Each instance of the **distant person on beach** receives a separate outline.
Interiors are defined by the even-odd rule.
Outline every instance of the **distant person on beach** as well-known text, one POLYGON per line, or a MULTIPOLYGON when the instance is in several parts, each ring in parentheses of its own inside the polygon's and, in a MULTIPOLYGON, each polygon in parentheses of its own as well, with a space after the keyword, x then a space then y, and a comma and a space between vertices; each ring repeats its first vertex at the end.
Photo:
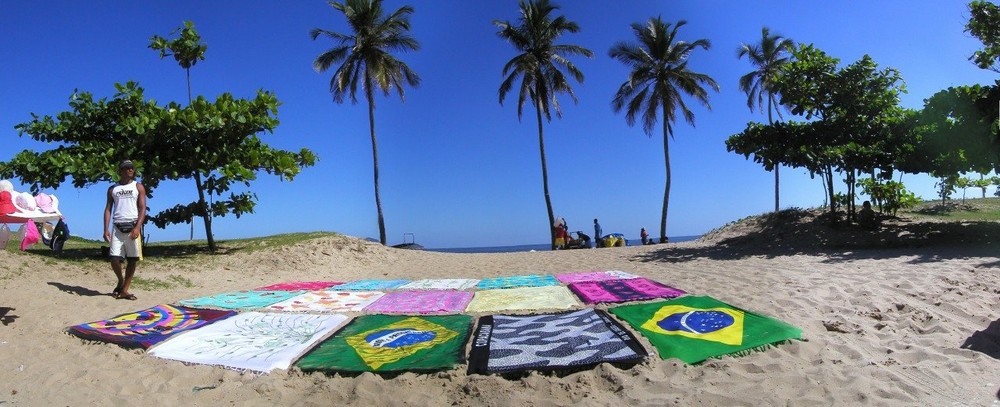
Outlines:
POLYGON ((642 227, 640 232, 640 236, 642 245, 647 245, 649 240, 648 237, 648 233, 644 227, 642 227))
POLYGON ((599 223, 597 218, 595 218, 594 221, 594 227, 595 233, 594 237, 595 241, 595 247, 600 247, 602 246, 601 241, 602 235, 603 237, 601 225, 599 223))
POLYGON ((857 214, 857 220, 859 225, 864 229, 868 230, 872 230, 877 229, 878 223, 876 214, 873 210, 869 201, 864 201, 862 209, 859 210, 857 214))
POLYGON ((135 272, 137 263, 141 255, 141 244, 138 239, 146 216, 145 190, 143 185, 135 180, 135 169, 132 160, 124 160, 119 165, 119 180, 117 184, 109 188, 107 194, 106 206, 104 212, 104 240, 110 243, 109 254, 111 266, 117 278, 117 284, 113 292, 114 297, 118 299, 136 300, 136 296, 128 292, 135 272), (123 276, 121 261, 123 258, 128 262, 123 276))

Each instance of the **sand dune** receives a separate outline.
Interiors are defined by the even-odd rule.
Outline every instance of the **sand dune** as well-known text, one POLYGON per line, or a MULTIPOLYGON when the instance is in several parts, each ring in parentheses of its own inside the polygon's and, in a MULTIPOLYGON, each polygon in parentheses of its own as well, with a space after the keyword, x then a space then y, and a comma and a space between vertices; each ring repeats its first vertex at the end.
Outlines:
POLYGON ((817 246, 783 244, 738 230, 708 235, 705 241, 642 247, 500 254, 453 254, 392 249, 348 237, 320 238, 284 248, 175 259, 150 259, 140 264, 140 277, 191 283, 158 290, 134 290, 138 301, 116 300, 107 295, 113 287, 113 276, 105 261, 69 263, 15 251, 0 251, 0 404, 11 405, 383 405, 489 405, 493 406, 648 405, 992 405, 1000 400, 1000 253, 993 244, 878 244, 880 237, 872 237, 874 249, 827 243, 817 246), (370 278, 474 278, 531 273, 555 273, 610 269, 626 271, 777 318, 803 328, 803 339, 741 357, 723 357, 692 366, 656 357, 626 370, 605 364, 589 370, 560 374, 531 373, 519 378, 467 375, 463 369, 430 374, 335 376, 278 370, 266 375, 243 374, 217 367, 186 365, 108 344, 85 341, 65 333, 66 326, 102 319, 161 303, 286 281, 351 280, 370 278))

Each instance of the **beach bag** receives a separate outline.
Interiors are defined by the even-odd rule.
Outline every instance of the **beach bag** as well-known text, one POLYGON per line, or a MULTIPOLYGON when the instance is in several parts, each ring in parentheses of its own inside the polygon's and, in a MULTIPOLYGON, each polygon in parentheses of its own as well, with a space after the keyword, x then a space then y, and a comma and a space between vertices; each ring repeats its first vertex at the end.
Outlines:
POLYGON ((6 224, 0 224, 0 250, 3 250, 6 246, 12 234, 9 228, 6 224))
POLYGON ((33 221, 28 221, 22 228, 23 232, 23 236, 20 247, 22 251, 33 245, 38 242, 40 236, 37 227, 33 221))
POLYGON ((65 241, 69 239, 70 235, 68 225, 64 221, 60 219, 53 230, 52 237, 50 241, 50 248, 57 253, 61 251, 64 245, 65 241))
POLYGON ((128 221, 124 222, 113 222, 116 229, 123 233, 130 233, 136 225, 138 221, 128 221))

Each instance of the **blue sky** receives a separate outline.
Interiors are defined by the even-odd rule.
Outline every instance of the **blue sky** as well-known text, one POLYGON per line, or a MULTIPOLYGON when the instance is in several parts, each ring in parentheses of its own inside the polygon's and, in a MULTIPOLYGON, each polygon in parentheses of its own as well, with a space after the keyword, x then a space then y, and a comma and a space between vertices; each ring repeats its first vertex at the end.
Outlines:
MULTIPOLYGON (((722 91, 710 95, 711 111, 691 102, 697 126, 677 122, 671 146, 673 181, 667 229, 669 236, 699 235, 733 220, 773 210, 773 174, 741 156, 726 152, 724 141, 751 121, 766 121, 766 115, 750 111, 736 81, 752 67, 735 56, 741 42, 758 42, 762 25, 798 42, 812 43, 846 65, 869 53, 880 66, 898 68, 906 82, 905 107, 921 108, 924 99, 949 86, 993 83, 999 75, 976 68, 967 59, 981 44, 962 30, 968 19, 967 2, 934 0, 861 2, 779 1, 630 1, 562 0, 560 12, 582 28, 560 40, 594 50, 594 59, 574 59, 586 81, 572 84, 580 103, 562 96, 563 117, 544 124, 551 196, 555 213, 566 218, 571 229, 593 234, 592 218, 600 218, 605 232, 620 232, 634 239, 642 226, 658 236, 665 173, 660 123, 652 138, 611 110, 610 99, 627 74, 626 67, 606 55, 614 42, 635 39, 628 24, 659 15, 668 22, 688 20, 679 33, 681 40, 709 39, 713 48, 692 54, 689 67, 716 79, 722 91)), ((114 95, 113 83, 135 80, 159 103, 187 101, 184 72, 173 60, 147 48, 151 35, 168 36, 186 20, 192 20, 208 47, 206 58, 191 70, 193 92, 213 100, 224 91, 248 99, 260 88, 274 92, 282 103, 276 132, 261 136, 272 147, 289 150, 312 149, 321 160, 290 182, 262 174, 250 189, 260 198, 255 214, 215 219, 213 229, 217 240, 323 229, 360 237, 378 237, 366 104, 335 104, 327 89, 331 72, 320 74, 311 69, 314 58, 334 44, 322 38, 312 42, 308 34, 313 27, 348 33, 343 16, 323 1, 38 2, 1 0, 0 11, 0 162, 24 149, 45 150, 56 146, 17 136, 14 125, 31 120, 31 113, 51 116, 68 109, 68 98, 75 88, 104 98, 114 95)), ((536 125, 530 104, 519 122, 514 98, 498 104, 501 68, 516 52, 496 36, 495 19, 514 21, 518 15, 517 1, 386 0, 386 9, 413 5, 412 34, 423 46, 418 52, 396 55, 421 76, 421 86, 407 89, 405 103, 395 96, 376 99, 376 119, 383 207, 389 244, 399 243, 411 232, 418 243, 433 248, 545 243, 547 233, 536 125)), ((100 239, 105 185, 78 190, 68 184, 54 191, 74 235, 100 239)), ((782 168, 781 207, 813 207, 823 204, 823 186, 802 170, 782 168)), ((149 202, 153 212, 196 199, 193 180, 163 183, 149 202)), ((184 224, 146 230, 152 241, 189 239, 191 226, 184 224)), ((926 199, 933 198, 933 180, 925 176, 903 175, 905 185, 926 199)), ((196 220, 194 238, 204 239, 204 226, 196 220)))

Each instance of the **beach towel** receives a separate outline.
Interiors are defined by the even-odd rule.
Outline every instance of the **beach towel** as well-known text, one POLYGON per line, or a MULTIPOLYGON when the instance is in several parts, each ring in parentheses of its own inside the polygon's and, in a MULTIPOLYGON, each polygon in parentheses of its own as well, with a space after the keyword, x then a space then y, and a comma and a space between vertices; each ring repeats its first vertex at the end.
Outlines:
POLYGON ((399 287, 399 289, 414 290, 422 289, 443 290, 451 289, 458 290, 463 290, 475 287, 479 280, 477 279, 424 279, 410 282, 399 287))
POLYGON ((268 306, 267 309, 271 311, 298 312, 358 312, 385 294, 378 291, 344 291, 318 290, 308 292, 268 306))
POLYGON ((474 331, 469 359, 468 373, 486 374, 530 370, 551 370, 589 367, 605 362, 613 362, 627 364, 640 362, 649 355, 632 334, 602 310, 584 309, 575 311, 551 314, 517 316, 505 315, 486 316, 481 318, 477 327, 474 331))
POLYGON ((114 343, 129 348, 148 348, 153 345, 161 342, 172 336, 188 330, 195 329, 235 315, 235 311, 229 311, 202 309, 162 304, 147 309, 119 315, 109 319, 72 326, 68 328, 69 332, 84 339, 114 343))
POLYGON ((345 315, 337 314, 327 315, 245 312, 211 325, 177 335, 152 348, 148 353, 156 357, 190 363, 214 365, 240 370, 246 370, 265 373, 275 369, 287 369, 297 358, 347 320, 345 315))
POLYGON ((301 358, 295 365, 304 371, 351 372, 431 371, 450 369, 463 362, 465 347, 470 332, 472 317, 464 315, 410 317, 383 315, 368 315, 359 317, 301 358))
POLYGON ((535 311, 547 309, 569 309, 580 305, 567 288, 562 286, 546 286, 544 287, 526 287, 477 291, 466 309, 467 312, 493 312, 516 311, 535 311))
POLYGON ((371 279, 369 280, 360 280, 333 286, 332 289, 337 290, 378 291, 383 291, 397 288, 411 281, 407 280, 383 280, 371 279))
POLYGON ((633 278, 635 279, 577 282, 569 284, 569 288, 586 304, 607 303, 615 303, 648 300, 659 298, 675 298, 686 293, 682 290, 676 289, 645 278, 633 278))
POLYGON ((636 278, 637 276, 627 273, 619 271, 593 271, 591 272, 578 272, 558 274, 556 277, 561 283, 568 284, 576 282, 595 281, 601 281, 625 279, 632 278, 636 278))
POLYGON ((559 285, 559 281, 554 276, 548 275, 523 275, 519 276, 512 276, 489 278, 481 280, 476 287, 481 290, 500 289, 523 287, 529 287, 552 286, 559 285))
POLYGON ((254 289, 256 291, 312 291, 323 290, 338 285, 343 284, 343 282, 325 281, 310 281, 308 282, 295 282, 279 283, 254 289))
POLYGON ((438 314, 461 313, 469 303, 473 296, 471 292, 452 290, 407 290, 388 293, 363 309, 367 313, 402 314, 438 314))
POLYGON ((648 339, 658 351, 662 359, 677 358, 689 364, 695 364, 710 358, 730 354, 738 356, 757 350, 763 350, 771 345, 791 339, 801 339, 801 329, 778 320, 738 308, 706 296, 686 296, 666 301, 620 306, 608 309, 611 313, 623 319, 648 339))
POLYGON ((178 301, 180 305, 196 307, 218 308, 240 310, 259 309, 293 297, 302 294, 302 291, 238 291, 178 301))

